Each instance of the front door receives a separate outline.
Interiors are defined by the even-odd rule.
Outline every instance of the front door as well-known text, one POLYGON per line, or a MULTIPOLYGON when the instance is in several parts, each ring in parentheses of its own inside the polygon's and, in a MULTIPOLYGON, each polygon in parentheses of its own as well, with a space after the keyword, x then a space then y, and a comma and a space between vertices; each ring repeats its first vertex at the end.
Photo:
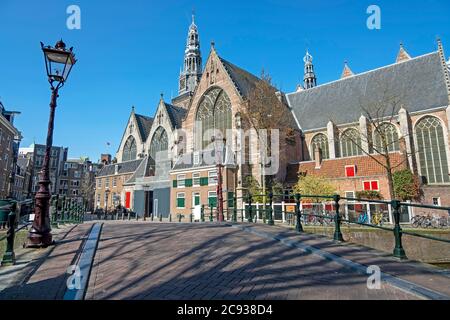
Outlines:
POLYGON ((192 213, 194 217, 194 220, 200 220, 201 218, 201 212, 200 197, 200 193, 196 192, 197 193, 193 193, 192 204, 193 204, 192 207, 193 212, 192 213))

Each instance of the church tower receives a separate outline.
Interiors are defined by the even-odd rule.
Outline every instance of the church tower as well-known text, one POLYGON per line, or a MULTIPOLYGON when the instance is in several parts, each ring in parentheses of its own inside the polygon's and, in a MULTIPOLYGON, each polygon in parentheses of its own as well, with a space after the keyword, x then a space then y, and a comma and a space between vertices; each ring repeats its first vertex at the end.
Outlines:
POLYGON ((192 14, 192 22, 189 28, 184 58, 184 63, 183 68, 180 74, 179 81, 179 94, 180 96, 187 93, 193 93, 197 85, 200 80, 202 73, 202 61, 200 49, 200 43, 198 31, 197 27, 195 23, 195 18, 192 14))
POLYGON ((314 58, 310 55, 308 51, 307 51, 305 56, 303 60, 305 64, 304 69, 304 88, 305 90, 310 89, 316 86, 317 85, 316 80, 317 82, 316 76, 314 71, 314 67, 312 62, 314 58))

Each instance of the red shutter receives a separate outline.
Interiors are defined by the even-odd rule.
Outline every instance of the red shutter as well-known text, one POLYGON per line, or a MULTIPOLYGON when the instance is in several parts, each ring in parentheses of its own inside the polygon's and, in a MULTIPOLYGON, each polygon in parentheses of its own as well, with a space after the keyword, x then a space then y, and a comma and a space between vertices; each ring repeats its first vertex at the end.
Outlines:
POLYGON ((370 191, 371 189, 371 185, 370 181, 364 181, 363 183, 364 191, 370 191))
POLYGON ((379 186, 378 181, 371 181, 371 190, 376 191, 380 190, 379 189, 379 186))
POLYGON ((131 193, 130 192, 126 192, 125 202, 125 206, 127 209, 131 209, 130 208, 131 193))
POLYGON ((346 173, 346 177, 354 177, 356 174, 355 166, 347 166, 345 167, 346 173))

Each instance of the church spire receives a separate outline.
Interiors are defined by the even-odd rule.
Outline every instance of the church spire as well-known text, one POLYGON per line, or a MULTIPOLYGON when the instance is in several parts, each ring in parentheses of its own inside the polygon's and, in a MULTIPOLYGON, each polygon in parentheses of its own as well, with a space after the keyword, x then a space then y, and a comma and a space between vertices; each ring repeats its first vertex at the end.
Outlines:
POLYGON ((310 89, 316 86, 317 85, 317 81, 316 76, 314 71, 314 67, 312 61, 313 61, 313 57, 309 54, 308 49, 303 60, 305 64, 304 67, 304 89, 310 89))
POLYGON ((200 43, 198 29, 195 23, 195 16, 193 12, 192 17, 192 21, 188 33, 186 44, 183 67, 180 75, 179 82, 179 94, 181 95, 185 93, 192 92, 194 91, 197 85, 200 80, 202 73, 202 61, 200 49, 200 43))

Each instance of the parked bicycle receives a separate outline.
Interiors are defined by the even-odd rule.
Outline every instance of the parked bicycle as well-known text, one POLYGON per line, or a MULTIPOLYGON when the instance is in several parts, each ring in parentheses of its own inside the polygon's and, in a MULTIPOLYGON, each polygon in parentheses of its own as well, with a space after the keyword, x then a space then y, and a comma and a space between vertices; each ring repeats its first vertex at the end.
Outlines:
POLYGON ((412 218, 411 223, 412 227, 417 228, 446 228, 450 225, 449 224, 448 218, 444 217, 433 217, 433 216, 429 214, 427 215, 417 215, 412 218))

